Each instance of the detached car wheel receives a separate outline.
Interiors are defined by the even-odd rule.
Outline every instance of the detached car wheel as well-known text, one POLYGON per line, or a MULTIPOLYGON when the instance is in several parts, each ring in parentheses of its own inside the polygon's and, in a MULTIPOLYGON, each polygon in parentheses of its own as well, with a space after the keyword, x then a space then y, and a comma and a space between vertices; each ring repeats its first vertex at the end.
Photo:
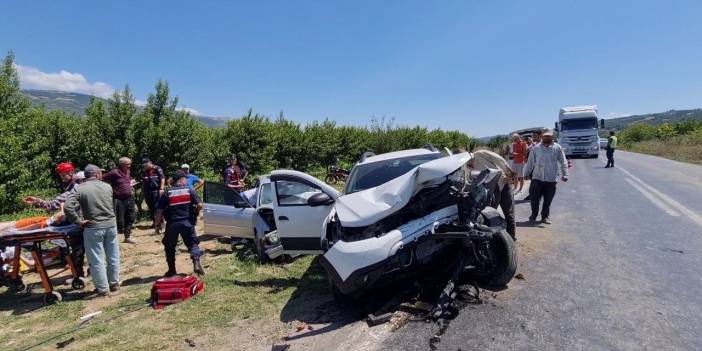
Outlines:
POLYGON ((493 247, 495 251, 494 253, 497 261, 497 265, 494 271, 489 276, 485 277, 485 283, 490 286, 497 287, 504 287, 510 282, 516 273, 517 267, 517 256, 516 245, 513 239, 505 230, 502 230, 493 236, 493 247))

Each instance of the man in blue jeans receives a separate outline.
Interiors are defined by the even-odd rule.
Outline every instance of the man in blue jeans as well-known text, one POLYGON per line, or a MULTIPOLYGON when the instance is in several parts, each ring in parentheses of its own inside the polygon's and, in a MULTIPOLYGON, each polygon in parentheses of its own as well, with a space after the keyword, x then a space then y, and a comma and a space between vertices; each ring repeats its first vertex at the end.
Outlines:
POLYGON ((95 293, 99 296, 107 296, 112 292, 117 292, 120 287, 119 279, 120 261, 120 254, 117 236, 116 217, 114 211, 112 186, 102 181, 102 174, 99 167, 89 164, 84 171, 86 179, 84 183, 76 186, 66 201, 64 211, 68 221, 79 225, 83 228, 84 244, 89 263, 90 272, 95 286, 95 293))

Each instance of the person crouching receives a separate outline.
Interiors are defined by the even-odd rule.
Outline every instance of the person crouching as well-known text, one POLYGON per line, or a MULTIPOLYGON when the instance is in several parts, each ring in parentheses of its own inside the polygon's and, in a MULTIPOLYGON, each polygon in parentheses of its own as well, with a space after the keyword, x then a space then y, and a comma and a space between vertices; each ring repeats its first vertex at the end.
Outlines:
POLYGON ((168 270, 164 275, 168 277, 176 275, 175 256, 178 237, 180 235, 188 249, 193 263, 193 268, 194 272, 200 275, 206 274, 200 263, 201 252, 198 245, 199 241, 196 235, 194 221, 203 205, 195 191, 187 186, 187 179, 185 173, 181 171, 176 171, 172 178, 174 186, 167 191, 160 199, 156 207, 155 222, 158 227, 162 226, 164 218, 166 222, 165 234, 162 242, 164 246, 168 270))

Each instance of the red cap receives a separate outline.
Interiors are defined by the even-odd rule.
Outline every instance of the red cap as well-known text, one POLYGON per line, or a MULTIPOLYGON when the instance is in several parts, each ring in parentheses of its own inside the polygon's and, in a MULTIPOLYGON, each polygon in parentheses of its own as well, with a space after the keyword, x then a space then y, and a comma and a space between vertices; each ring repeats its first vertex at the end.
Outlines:
POLYGON ((59 174, 67 173, 76 171, 75 170, 75 168, 73 164, 69 162, 63 162, 58 164, 56 168, 56 172, 59 174))

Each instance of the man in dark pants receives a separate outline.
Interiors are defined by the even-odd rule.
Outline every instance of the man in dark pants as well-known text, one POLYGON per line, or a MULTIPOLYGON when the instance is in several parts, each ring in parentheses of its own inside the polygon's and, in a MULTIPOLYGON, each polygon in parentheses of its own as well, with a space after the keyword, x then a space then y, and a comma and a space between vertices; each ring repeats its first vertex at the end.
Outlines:
POLYGON ((531 214, 529 218, 530 222, 534 223, 538 214, 540 203, 542 196, 544 200, 541 212, 542 223, 551 224, 550 213, 550 206, 556 192, 556 185, 559 178, 559 172, 562 181, 568 181, 568 170, 567 163, 564 152, 561 146, 553 140, 553 132, 549 130, 543 133, 541 143, 532 148, 525 169, 525 174, 532 173, 532 178, 529 190, 531 205, 531 214))
POLYGON ((181 171, 177 171, 172 177, 174 185, 158 202, 155 218, 155 223, 160 227, 165 217, 166 223, 165 235, 162 242, 164 246, 168 270, 165 274, 166 278, 177 274, 175 263, 175 252, 179 235, 183 240, 190 253, 191 258, 193 262, 193 268, 194 272, 201 275, 206 274, 200 263, 201 252, 198 245, 199 241, 196 235, 194 224, 196 218, 203 205, 195 191, 187 186, 187 181, 185 173, 181 171))
MULTIPOLYGON (((51 200, 46 200, 33 196, 29 196, 24 199, 25 203, 37 208, 41 208, 50 211, 57 211, 62 210, 65 203, 68 197, 73 190, 77 182, 77 178, 75 174, 75 168, 73 164, 69 162, 64 162, 58 164, 55 170, 61 180, 61 194, 51 200)), ((85 277, 83 265, 84 267, 85 250, 82 230, 69 234, 69 245, 71 246, 72 258, 79 277, 85 277)))
POLYGON ((142 160, 144 170, 142 176, 142 193, 148 207, 151 218, 156 229, 156 234, 160 234, 160 229, 154 224, 156 224, 154 220, 155 216, 156 206, 160 198, 164 194, 165 186, 165 176, 162 168, 156 165, 149 159, 146 158, 142 160))
MULTIPOLYGON (((480 171, 487 169, 496 169, 502 171, 502 177, 498 183, 499 192, 495 194, 497 204, 501 208, 505 218, 506 224, 506 230, 516 241, 516 230, 514 212, 514 203, 511 184, 516 174, 511 168, 506 160, 498 154, 487 150, 477 150, 472 154, 472 158, 467 163, 468 170, 466 170, 466 179, 468 179, 470 169, 480 171)), ((458 149, 458 152, 465 152, 465 149, 458 149)))
POLYGON ((136 244, 136 241, 131 237, 132 227, 136 219, 136 207, 133 195, 133 190, 131 174, 131 170, 132 160, 126 157, 123 157, 118 160, 118 167, 111 170, 103 176, 103 180, 112 186, 114 199, 114 209, 116 217, 118 233, 124 233, 124 243, 136 244))
POLYGON ((608 139, 607 148, 606 146, 607 165, 604 167, 607 168, 614 167, 614 160, 613 155, 615 150, 617 146, 618 141, 614 131, 610 131, 610 135, 608 139))

